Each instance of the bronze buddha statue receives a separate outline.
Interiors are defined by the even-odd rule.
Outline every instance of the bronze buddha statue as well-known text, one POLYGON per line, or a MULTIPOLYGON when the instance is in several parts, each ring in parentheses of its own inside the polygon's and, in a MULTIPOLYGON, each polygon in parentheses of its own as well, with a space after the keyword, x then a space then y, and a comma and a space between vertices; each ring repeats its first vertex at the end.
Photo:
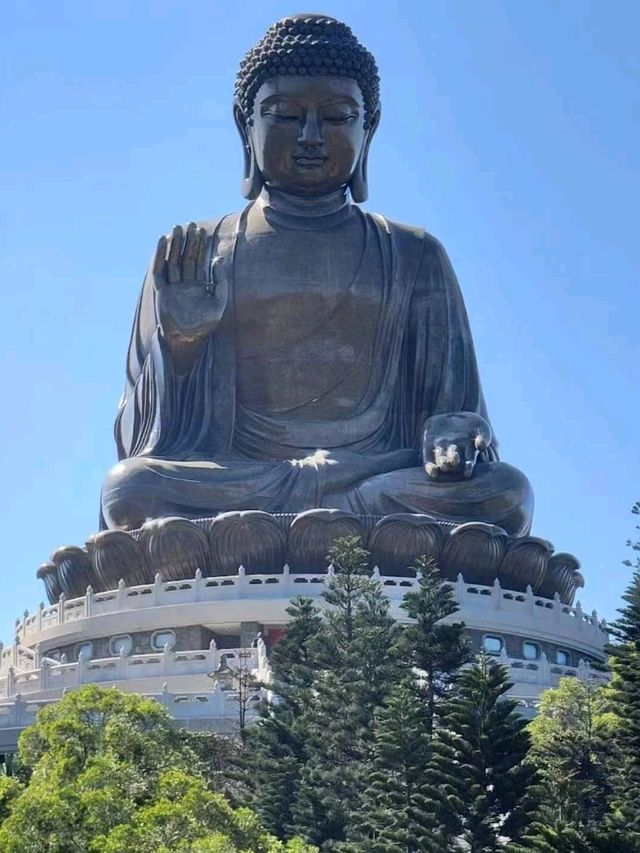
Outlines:
POLYGON ((234 114, 244 147, 243 195, 250 201, 242 212, 172 230, 160 239, 140 296, 128 355, 127 380, 116 423, 119 460, 102 487, 103 526, 131 530, 147 519, 178 515, 192 519, 238 509, 296 513, 315 507, 344 509, 357 514, 422 513, 457 523, 478 521, 496 524, 515 537, 529 532, 534 499, 526 476, 500 460, 485 407, 465 306, 443 246, 421 229, 393 223, 360 207, 367 197, 369 148, 380 120, 379 79, 374 59, 343 23, 320 15, 297 15, 275 23, 242 62, 236 85, 234 114))

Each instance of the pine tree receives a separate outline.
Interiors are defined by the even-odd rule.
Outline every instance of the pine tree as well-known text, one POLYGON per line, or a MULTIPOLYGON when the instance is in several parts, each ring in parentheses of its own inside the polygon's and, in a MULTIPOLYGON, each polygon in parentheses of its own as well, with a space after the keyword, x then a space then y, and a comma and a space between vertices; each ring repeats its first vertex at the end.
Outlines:
MULTIPOLYGON (((620 611, 620 617, 612 628, 618 642, 608 648, 612 673, 611 696, 612 709, 617 721, 615 736, 621 759, 620 771, 616 780, 616 802, 617 812, 610 822, 640 847, 640 559, 636 559, 635 563, 625 562, 634 569, 631 583, 623 597, 626 604, 620 611)), ((629 543, 634 551, 640 551, 640 542, 629 543)), ((636 503, 632 512, 640 515, 640 503, 636 503)))
POLYGON ((444 848, 440 846, 429 783, 429 771, 431 747, 426 705, 414 679, 409 678, 396 688, 376 718, 372 770, 363 798, 362 811, 356 818, 352 835, 357 849, 367 853, 440 853, 444 848))
POLYGON ((423 558, 417 561, 416 569, 418 576, 417 588, 405 594, 401 607, 414 622, 404 629, 401 642, 403 657, 411 668, 419 672, 423 695, 427 710, 427 723, 431 734, 436 718, 437 702, 448 694, 459 670, 471 657, 470 649, 465 635, 464 622, 445 623, 441 621, 453 615, 459 610, 451 587, 443 581, 434 562, 423 558))
POLYGON ((367 575, 369 555, 354 537, 337 541, 330 553, 333 567, 323 594, 325 604, 323 629, 314 642, 316 671, 313 700, 303 715, 302 723, 307 739, 307 761, 302 771, 299 797, 294 807, 296 832, 324 849, 335 849, 350 837, 353 817, 359 810, 371 766, 374 716, 398 679, 399 667, 396 650, 399 628, 391 616, 388 600, 380 584, 367 575))
POLYGON ((448 766, 453 759, 459 783, 460 805, 459 817, 462 825, 461 837, 471 853, 491 853, 504 848, 504 837, 508 837, 533 773, 525 761, 529 745, 526 722, 516 711, 517 703, 504 696, 510 687, 505 667, 483 656, 460 674, 456 694, 447 700, 442 722, 436 733, 437 749, 444 749, 441 760, 448 766))
POLYGON ((311 650, 311 643, 320 630, 322 622, 319 611, 311 599, 300 597, 291 602, 287 612, 291 618, 286 634, 275 644, 270 661, 273 681, 268 685, 276 700, 263 705, 259 721, 249 730, 248 759, 244 774, 253 791, 252 804, 266 828, 282 839, 290 834, 292 819, 292 805, 297 800, 300 774, 306 760, 306 736, 304 726, 304 710, 312 700, 311 691, 315 676, 315 667, 311 650))

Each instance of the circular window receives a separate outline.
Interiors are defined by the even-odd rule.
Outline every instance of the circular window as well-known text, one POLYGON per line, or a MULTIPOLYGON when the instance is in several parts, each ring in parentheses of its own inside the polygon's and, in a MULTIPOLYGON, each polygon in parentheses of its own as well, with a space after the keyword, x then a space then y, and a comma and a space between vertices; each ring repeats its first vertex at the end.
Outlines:
POLYGON ((112 655, 118 656, 122 654, 130 654, 132 650, 132 639, 130 635, 118 635, 120 636, 113 637, 110 642, 110 648, 112 655))
POLYGON ((523 655, 526 660, 537 660, 540 656, 540 647, 536 643, 529 641, 523 641, 523 655))
POLYGON ((93 643, 89 641, 76 645, 76 658, 79 659, 81 655, 86 660, 90 660, 93 656, 93 643))
POLYGON ((559 665, 564 666, 570 666, 570 655, 568 651, 560 649, 558 649, 556 653, 556 660, 559 665))
POLYGON ((173 648, 176 642, 176 637, 174 631, 170 630, 156 631, 152 636, 151 642, 152 648, 159 651, 163 651, 166 646, 173 648))
POLYGON ((503 646, 503 641, 501 637, 497 636, 488 635, 483 638, 483 649, 490 654, 498 655, 502 652, 503 646))

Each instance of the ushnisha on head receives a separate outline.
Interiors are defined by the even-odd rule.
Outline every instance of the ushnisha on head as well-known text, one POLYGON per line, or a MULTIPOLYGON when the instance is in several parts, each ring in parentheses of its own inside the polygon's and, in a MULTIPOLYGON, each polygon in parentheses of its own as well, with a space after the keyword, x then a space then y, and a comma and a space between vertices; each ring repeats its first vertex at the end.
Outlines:
POLYGON ((330 17, 312 14, 301 14, 286 18, 274 24, 241 62, 235 88, 234 115, 244 144, 245 170, 242 190, 245 198, 257 198, 263 186, 301 196, 320 196, 348 186, 355 202, 362 202, 367 198, 367 161, 369 146, 380 117, 378 70, 373 57, 358 41, 348 26, 330 17))

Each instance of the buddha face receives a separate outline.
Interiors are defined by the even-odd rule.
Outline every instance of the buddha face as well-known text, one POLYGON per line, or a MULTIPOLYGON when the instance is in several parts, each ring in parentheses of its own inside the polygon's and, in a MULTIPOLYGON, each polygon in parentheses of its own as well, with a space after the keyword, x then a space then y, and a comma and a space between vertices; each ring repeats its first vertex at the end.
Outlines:
POLYGON ((364 129, 364 105, 361 91, 356 81, 342 77, 320 76, 283 76, 272 78, 263 83, 256 95, 251 125, 245 130, 264 182, 268 187, 294 194, 311 196, 329 193, 349 184, 361 156, 365 153, 372 131, 364 129))

